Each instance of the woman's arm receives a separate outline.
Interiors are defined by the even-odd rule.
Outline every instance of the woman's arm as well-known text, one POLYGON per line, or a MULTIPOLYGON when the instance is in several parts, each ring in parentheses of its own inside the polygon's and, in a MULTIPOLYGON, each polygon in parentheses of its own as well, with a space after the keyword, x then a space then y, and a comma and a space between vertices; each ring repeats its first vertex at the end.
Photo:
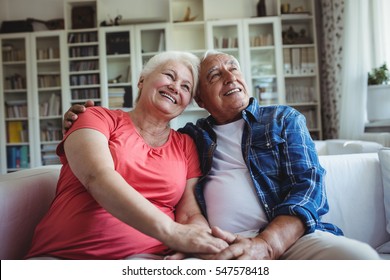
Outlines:
POLYGON ((206 219, 201 212, 195 197, 195 188, 198 178, 194 178, 187 180, 185 191, 182 197, 176 207, 176 222, 183 224, 197 224, 203 227, 211 232, 209 225, 206 219))
POLYGON ((187 252, 217 252, 226 247, 226 243, 219 239, 214 237, 201 226, 191 225, 182 225, 173 221, 128 184, 114 168, 114 163, 108 145, 108 139, 101 133, 92 129, 80 129, 71 133, 65 141, 64 145, 65 153, 71 168, 75 175, 99 204, 114 216, 129 225, 146 234, 159 240, 172 249, 187 252))

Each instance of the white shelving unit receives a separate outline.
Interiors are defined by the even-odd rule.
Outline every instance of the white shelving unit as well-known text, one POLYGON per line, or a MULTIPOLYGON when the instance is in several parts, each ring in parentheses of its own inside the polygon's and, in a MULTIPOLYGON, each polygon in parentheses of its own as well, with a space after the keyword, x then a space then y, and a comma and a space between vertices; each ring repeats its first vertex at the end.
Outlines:
MULTIPOLYGON (((262 104, 288 104, 305 114, 308 127, 314 139, 322 139, 321 112, 315 10, 315 0, 267 0, 267 17, 256 17, 256 0, 81 0, 65 0, 63 5, 65 30, 38 31, 31 33, 0 34, 2 49, 0 76, 2 80, 0 87, 0 173, 12 172, 21 168, 12 165, 10 155, 14 148, 28 150, 27 163, 22 167, 27 168, 48 164, 43 159, 45 145, 53 147, 58 144, 59 138, 44 138, 40 131, 52 126, 57 130, 61 125, 63 113, 72 103, 84 103, 88 98, 94 100, 96 104, 115 109, 130 110, 135 103, 138 92, 137 84, 139 74, 145 62, 155 54, 165 50, 176 50, 189 51, 200 56, 208 49, 215 49, 232 54, 238 59, 252 95, 257 97, 262 104), (47 115, 40 113, 40 108, 45 102, 60 98, 61 110, 47 115), (15 123, 22 124, 23 141, 11 142, 9 126, 15 123), (12 105, 26 107, 25 114, 17 117, 8 114, 12 105), (22 81, 19 87, 11 86, 18 78, 22 81), (119 25, 112 24, 117 17, 119 25), (47 85, 48 80, 58 82, 47 85)), ((207 115, 206 111, 193 103, 178 117, 171 122, 171 126, 176 129, 207 115)))
POLYGON ((36 159, 32 148, 35 130, 33 124, 34 114, 32 105, 33 101, 31 65, 31 42, 29 33, 21 33, 17 34, 5 34, 0 37, 0 41, 2 48, 2 55, 0 59, 2 83, 0 83, 0 101, 1 105, 0 110, 0 161, 1 173, 9 172, 32 167, 36 159))
POLYGON ((299 0, 295 1, 281 0, 277 0, 282 28, 282 43, 286 98, 286 104, 296 108, 306 116, 307 125, 314 140, 322 138, 321 107, 320 85, 318 69, 319 64, 318 59, 317 36, 316 32, 315 7, 313 0, 299 0))
POLYGON ((59 159, 55 152, 56 147, 62 138, 62 122, 63 114, 68 107, 69 102, 67 93, 69 88, 67 84, 66 65, 66 35, 64 31, 52 31, 48 32, 39 32, 31 34, 31 48, 32 52, 31 56, 32 76, 32 91, 37 94, 32 94, 33 103, 32 103, 34 115, 33 122, 33 126, 35 131, 33 144, 31 145, 36 158, 35 166, 55 164, 60 163, 59 159))

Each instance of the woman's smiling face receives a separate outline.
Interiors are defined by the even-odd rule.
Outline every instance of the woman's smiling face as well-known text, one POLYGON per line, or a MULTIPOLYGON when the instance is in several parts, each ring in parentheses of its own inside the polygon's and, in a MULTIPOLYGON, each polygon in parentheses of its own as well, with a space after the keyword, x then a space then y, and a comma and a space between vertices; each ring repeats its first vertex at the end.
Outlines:
POLYGON ((148 75, 144 77, 141 77, 138 86, 141 93, 140 101, 143 99, 147 99, 152 104, 164 112, 176 116, 181 114, 191 101, 194 84, 194 79, 192 73, 188 67, 179 61, 168 61, 156 69, 148 75))

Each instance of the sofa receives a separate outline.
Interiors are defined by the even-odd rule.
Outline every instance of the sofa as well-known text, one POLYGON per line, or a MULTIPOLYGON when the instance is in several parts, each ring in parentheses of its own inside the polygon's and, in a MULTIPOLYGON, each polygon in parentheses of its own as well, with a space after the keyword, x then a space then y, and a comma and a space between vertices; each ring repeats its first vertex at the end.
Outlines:
MULTIPOLYGON (((367 243, 377 250, 384 259, 390 259, 390 149, 382 148, 378 152, 335 155, 319 155, 322 166, 328 171, 325 180, 330 210, 323 218, 324 221, 331 222, 339 226, 347 236, 367 243)), ((0 259, 22 259, 29 247, 35 226, 40 220, 48 209, 55 194, 56 183, 61 166, 55 165, 24 170, 0 176, 0 259)))

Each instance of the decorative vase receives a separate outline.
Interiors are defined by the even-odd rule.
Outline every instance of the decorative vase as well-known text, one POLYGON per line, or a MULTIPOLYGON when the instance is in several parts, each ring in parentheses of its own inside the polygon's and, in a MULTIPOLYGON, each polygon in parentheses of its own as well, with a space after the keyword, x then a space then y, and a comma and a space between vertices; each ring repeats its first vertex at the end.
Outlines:
POLYGON ((265 0, 259 0, 257 4, 257 16, 260 17, 266 16, 266 5, 265 0))

